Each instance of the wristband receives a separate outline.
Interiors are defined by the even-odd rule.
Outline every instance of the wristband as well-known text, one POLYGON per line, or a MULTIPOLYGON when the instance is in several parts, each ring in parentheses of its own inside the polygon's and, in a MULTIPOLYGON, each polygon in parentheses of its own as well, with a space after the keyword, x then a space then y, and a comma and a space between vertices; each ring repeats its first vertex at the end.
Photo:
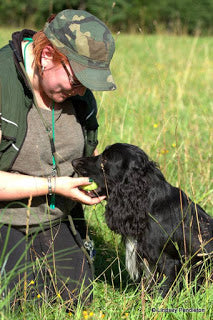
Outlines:
POLYGON ((52 185, 52 181, 51 176, 49 176, 47 177, 48 185, 48 194, 51 195, 53 194, 52 185))

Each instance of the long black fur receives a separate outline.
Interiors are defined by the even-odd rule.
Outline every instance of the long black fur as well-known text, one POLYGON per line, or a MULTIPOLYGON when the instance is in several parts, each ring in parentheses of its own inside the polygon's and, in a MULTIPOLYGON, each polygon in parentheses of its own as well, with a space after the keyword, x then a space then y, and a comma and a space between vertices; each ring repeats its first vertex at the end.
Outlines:
POLYGON ((122 235, 125 240, 133 241, 132 249, 137 255, 132 254, 128 255, 128 259, 136 259, 137 272, 132 271, 132 277, 136 280, 140 280, 144 266, 147 265, 152 278, 159 282, 166 276, 162 286, 162 294, 165 295, 183 268, 190 271, 191 279, 194 279, 196 275, 207 263, 211 265, 211 260, 213 248, 213 220, 201 207, 190 200, 184 192, 168 183, 156 163, 150 160, 143 150, 133 145, 117 143, 106 148, 102 154, 98 156, 73 160, 73 168, 81 175, 91 177, 98 185, 97 194, 108 196, 105 214, 107 224, 110 229, 122 235))

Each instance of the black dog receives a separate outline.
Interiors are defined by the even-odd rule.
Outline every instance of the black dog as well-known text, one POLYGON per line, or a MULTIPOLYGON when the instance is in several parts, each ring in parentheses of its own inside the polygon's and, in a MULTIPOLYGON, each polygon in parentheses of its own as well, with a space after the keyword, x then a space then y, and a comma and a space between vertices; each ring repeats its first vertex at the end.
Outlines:
POLYGON ((178 277, 182 270, 190 270, 190 279, 194 279, 198 272, 202 273, 202 269, 211 262, 211 254, 213 250, 213 220, 202 208, 191 201, 183 191, 169 184, 155 162, 149 160, 148 156, 140 149, 133 145, 117 143, 106 148, 102 154, 98 156, 77 159, 73 161, 73 167, 78 174, 90 177, 98 184, 97 195, 107 195, 107 202, 105 216, 108 227, 112 230, 122 235, 125 240, 126 248, 126 267, 132 279, 137 281, 141 279, 143 269, 148 276, 149 283, 163 281, 161 288, 164 297, 171 286, 178 277))

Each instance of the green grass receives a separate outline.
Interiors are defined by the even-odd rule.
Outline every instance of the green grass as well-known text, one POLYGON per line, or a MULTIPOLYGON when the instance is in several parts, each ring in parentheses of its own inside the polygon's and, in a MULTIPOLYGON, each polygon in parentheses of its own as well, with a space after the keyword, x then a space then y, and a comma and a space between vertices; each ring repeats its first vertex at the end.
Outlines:
MULTIPOLYGON (((158 162, 169 183, 179 186, 195 201, 205 208, 208 213, 213 216, 213 182, 212 175, 213 105, 212 99, 213 93, 212 81, 213 77, 213 38, 196 38, 184 36, 180 37, 164 35, 115 35, 116 43, 116 51, 111 67, 117 87, 116 92, 95 92, 99 108, 98 116, 99 122, 99 152, 107 145, 116 142, 125 142, 135 144, 142 148, 154 160, 158 162)), ((0 319, 93 319, 119 320, 124 319, 138 320, 163 319, 187 319, 211 319, 213 315, 213 288, 211 284, 207 284, 194 296, 191 286, 186 283, 183 291, 174 296, 170 295, 164 300, 155 291, 151 296, 150 292, 143 294, 141 290, 137 290, 130 280, 125 270, 124 263, 124 250, 119 236, 112 233, 107 227, 104 220, 104 207, 100 205, 95 208, 86 208, 88 224, 96 244, 97 253, 95 264, 94 300, 90 307, 79 307, 75 316, 65 314, 60 302, 53 306, 42 304, 39 308, 34 302, 30 305, 26 305, 22 311, 12 311, 7 304, 5 310, 0 311, 0 319), (204 312, 162 312, 162 308, 174 309, 182 308, 206 309, 204 312), (152 308, 159 309, 153 313, 152 308)), ((1 29, 0 36, 0 41, 2 45, 8 41, 11 31, 1 29)))

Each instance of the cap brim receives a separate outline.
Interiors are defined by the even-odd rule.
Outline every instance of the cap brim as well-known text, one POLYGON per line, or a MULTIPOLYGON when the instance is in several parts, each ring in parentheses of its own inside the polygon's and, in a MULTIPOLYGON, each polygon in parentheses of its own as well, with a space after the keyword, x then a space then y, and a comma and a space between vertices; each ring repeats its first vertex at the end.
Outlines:
POLYGON ((75 75, 80 82, 86 87, 92 90, 99 91, 111 91, 116 89, 116 86, 113 79, 110 69, 101 69, 93 68, 86 66, 84 66, 72 60, 69 60, 70 64, 73 70, 75 75))

